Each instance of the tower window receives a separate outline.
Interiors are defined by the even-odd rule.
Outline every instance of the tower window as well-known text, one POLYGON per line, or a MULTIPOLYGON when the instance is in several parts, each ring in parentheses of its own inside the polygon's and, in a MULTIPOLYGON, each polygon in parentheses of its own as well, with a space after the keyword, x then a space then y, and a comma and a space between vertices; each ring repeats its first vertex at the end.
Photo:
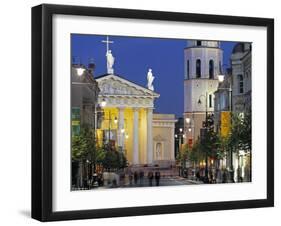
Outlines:
POLYGON ((210 93, 209 98, 209 108, 213 107, 212 106, 212 95, 210 93))
POLYGON ((200 78, 201 76, 201 61, 202 60, 198 59, 196 61, 196 78, 200 78))
POLYGON ((189 60, 187 60, 186 71, 187 69, 186 74, 186 79, 189 79, 189 60))
POLYGON ((196 42, 197 46, 201 46, 202 45, 202 41, 198 41, 196 42))
POLYGON ((211 60, 209 62, 209 78, 212 79, 214 78, 214 62, 215 61, 211 60))
POLYGON ((239 93, 243 93, 244 91, 244 82, 243 77, 240 73, 240 75, 238 75, 239 83, 239 93))

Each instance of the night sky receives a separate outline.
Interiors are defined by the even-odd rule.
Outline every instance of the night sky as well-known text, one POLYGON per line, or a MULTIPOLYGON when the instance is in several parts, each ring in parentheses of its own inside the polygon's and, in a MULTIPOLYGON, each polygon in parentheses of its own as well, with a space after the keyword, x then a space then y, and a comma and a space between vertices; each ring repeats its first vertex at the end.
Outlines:
MULTIPOLYGON (((183 93, 184 65, 184 49, 187 44, 187 40, 175 39, 143 38, 114 36, 109 36, 109 39, 115 43, 109 45, 115 58, 114 69, 114 73, 140 85, 145 87, 147 82, 146 78, 149 67, 152 71, 155 78, 153 83, 155 91, 160 94, 160 98, 155 101, 155 108, 154 112, 161 113, 175 113, 177 117, 181 117, 183 113, 184 99, 183 93)), ((96 68, 94 74, 97 76, 107 73, 106 62, 106 45, 101 41, 106 40, 106 36, 73 34, 71 38, 72 62, 88 65, 89 59, 93 57, 96 68)), ((224 60, 223 64, 229 65, 229 59, 233 46, 237 43, 233 42, 221 42, 221 47, 224 52, 224 60)))

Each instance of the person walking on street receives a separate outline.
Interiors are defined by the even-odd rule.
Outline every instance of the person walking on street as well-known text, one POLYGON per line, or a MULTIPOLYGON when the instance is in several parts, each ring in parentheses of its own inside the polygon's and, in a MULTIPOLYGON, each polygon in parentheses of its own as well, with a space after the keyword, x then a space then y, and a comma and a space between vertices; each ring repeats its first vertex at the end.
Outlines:
POLYGON ((152 186, 153 176, 153 172, 151 171, 149 171, 148 174, 149 186, 152 186))
POLYGON ((159 171, 155 172, 155 174, 156 186, 159 186, 160 180, 160 172, 159 171))
POLYGON ((133 176, 132 172, 130 170, 129 175, 129 185, 132 186, 133 176))
POLYGON ((139 176, 137 171, 135 171, 134 174, 134 184, 137 185, 138 183, 138 178, 139 176))
POLYGON ((144 175, 144 172, 141 170, 139 174, 140 180, 140 184, 142 187, 143 183, 144 175))

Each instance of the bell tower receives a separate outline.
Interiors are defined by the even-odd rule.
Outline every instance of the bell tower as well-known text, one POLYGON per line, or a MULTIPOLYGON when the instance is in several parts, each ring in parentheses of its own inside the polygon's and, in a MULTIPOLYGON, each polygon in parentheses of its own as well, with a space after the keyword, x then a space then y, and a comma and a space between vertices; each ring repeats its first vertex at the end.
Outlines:
POLYGON ((214 93, 217 89, 218 85, 218 75, 222 73, 223 51, 220 47, 220 42, 216 41, 191 40, 187 42, 187 46, 184 50, 184 114, 185 136, 186 143, 192 145, 198 138, 203 121, 205 120, 206 112, 209 114, 214 112, 214 93))

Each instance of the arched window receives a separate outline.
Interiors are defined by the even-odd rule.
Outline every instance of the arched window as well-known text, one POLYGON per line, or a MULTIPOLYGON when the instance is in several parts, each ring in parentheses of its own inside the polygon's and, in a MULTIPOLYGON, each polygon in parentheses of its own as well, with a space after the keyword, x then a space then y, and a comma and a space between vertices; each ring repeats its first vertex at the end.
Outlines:
POLYGON ((186 79, 189 79, 189 60, 187 60, 186 71, 187 69, 186 74, 186 79))
POLYGON ((198 59, 196 61, 196 78, 200 78, 201 76, 201 61, 202 60, 198 59))
POLYGON ((209 78, 212 79, 214 78, 214 62, 215 61, 211 60, 209 62, 209 78))
POLYGON ((244 80, 242 75, 240 74, 238 75, 239 87, 239 93, 243 93, 244 91, 244 80))

